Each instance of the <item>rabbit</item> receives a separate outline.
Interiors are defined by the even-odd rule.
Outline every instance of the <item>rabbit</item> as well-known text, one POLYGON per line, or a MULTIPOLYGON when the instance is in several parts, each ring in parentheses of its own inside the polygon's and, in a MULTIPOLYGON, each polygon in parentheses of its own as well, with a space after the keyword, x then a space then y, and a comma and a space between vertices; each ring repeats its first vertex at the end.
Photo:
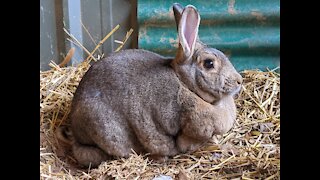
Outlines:
POLYGON ((236 108, 233 97, 239 92, 242 82, 242 78, 225 55, 219 50, 209 47, 200 41, 198 34, 198 30, 200 22, 200 16, 196 8, 190 4, 185 7, 175 3, 173 9, 178 32, 179 44, 175 58, 165 57, 150 51, 139 49, 129 49, 110 54, 105 58, 92 64, 81 80, 75 93, 71 106, 71 110, 68 117, 70 121, 70 132, 66 133, 72 146, 72 153, 80 165, 95 167, 107 160, 119 157, 128 157, 132 152, 149 154, 152 159, 163 162, 175 155, 194 151, 210 140, 214 135, 227 133, 232 127, 236 118, 236 108))

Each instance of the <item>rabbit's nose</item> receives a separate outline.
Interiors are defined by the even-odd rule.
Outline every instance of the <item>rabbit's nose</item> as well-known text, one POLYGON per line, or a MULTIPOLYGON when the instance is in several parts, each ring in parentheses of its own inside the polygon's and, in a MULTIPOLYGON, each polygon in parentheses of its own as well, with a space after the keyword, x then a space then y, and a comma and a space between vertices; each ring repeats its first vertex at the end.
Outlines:
POLYGON ((236 80, 237 85, 242 85, 243 81, 243 79, 241 75, 240 74, 236 74, 235 80, 236 80))

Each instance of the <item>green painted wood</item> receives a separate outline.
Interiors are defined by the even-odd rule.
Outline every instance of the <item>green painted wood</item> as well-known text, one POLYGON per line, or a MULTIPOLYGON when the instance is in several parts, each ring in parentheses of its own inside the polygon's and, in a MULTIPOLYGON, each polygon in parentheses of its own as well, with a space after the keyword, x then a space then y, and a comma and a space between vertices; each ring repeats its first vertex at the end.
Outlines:
POLYGON ((165 1, 153 0, 138 0, 138 4, 137 8, 139 32, 138 39, 138 47, 144 49, 150 50, 166 56, 174 56, 178 42, 172 7, 173 2, 178 2, 184 6, 190 4, 194 5, 198 10, 201 16, 201 22, 199 30, 200 39, 205 43, 226 53, 232 62, 238 70, 250 69, 254 69, 258 68, 264 70, 267 68, 272 69, 279 66, 280 58, 280 0, 196 0, 198 1, 184 0, 177 1, 169 0, 165 1))

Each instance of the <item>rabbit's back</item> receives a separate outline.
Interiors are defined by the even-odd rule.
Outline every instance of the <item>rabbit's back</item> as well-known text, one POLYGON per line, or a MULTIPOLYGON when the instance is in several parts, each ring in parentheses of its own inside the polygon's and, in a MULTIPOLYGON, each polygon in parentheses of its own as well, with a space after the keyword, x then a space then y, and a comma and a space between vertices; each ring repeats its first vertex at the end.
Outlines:
POLYGON ((123 98, 134 95, 140 90, 140 93, 157 93, 152 90, 159 90, 158 87, 165 88, 163 87, 169 88, 173 86, 177 87, 178 80, 174 72, 170 66, 172 59, 168 59, 150 51, 133 49, 128 49, 113 54, 93 64, 82 79, 75 94, 74 99, 76 102, 78 97, 83 98, 83 96, 88 97, 96 97, 101 96, 105 98, 111 98, 116 96, 120 96, 123 98))

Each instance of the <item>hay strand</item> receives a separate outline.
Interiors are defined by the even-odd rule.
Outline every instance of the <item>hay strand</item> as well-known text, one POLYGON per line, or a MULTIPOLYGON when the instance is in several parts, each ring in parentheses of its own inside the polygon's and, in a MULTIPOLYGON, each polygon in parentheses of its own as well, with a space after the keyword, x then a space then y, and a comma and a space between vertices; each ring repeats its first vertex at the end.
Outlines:
POLYGON ((89 55, 85 61, 86 61, 90 62, 90 58, 94 57, 92 56, 93 52, 94 54, 96 50, 110 37, 113 33, 119 29, 120 25, 118 24, 115 28, 111 29, 113 30, 107 34, 98 44, 94 49, 89 55))
POLYGON ((132 27, 126 34, 123 40, 119 42, 119 41, 117 42, 121 45, 114 51, 117 52, 121 49, 122 49, 123 46, 131 35, 133 31, 132 27))
MULTIPOLYGON (((89 32, 87 28, 86 28, 82 22, 81 18, 80 21, 82 27, 85 31, 87 35, 88 35, 90 39, 93 43, 96 47, 97 45, 97 44, 93 37, 92 36, 89 32)), ((100 49, 99 48, 97 49, 99 52, 101 57, 103 55, 100 49)))

